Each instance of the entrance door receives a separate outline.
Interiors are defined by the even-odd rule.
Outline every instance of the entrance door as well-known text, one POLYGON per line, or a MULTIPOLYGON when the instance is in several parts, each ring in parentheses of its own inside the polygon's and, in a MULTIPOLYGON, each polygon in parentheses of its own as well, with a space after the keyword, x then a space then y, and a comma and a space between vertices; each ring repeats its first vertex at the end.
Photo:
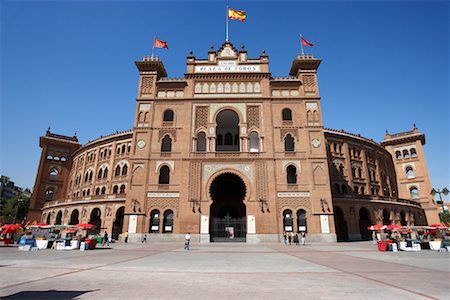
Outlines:
POLYGON ((211 184, 210 191, 213 202, 210 213, 211 219, 210 224, 211 242, 246 242, 246 208, 243 202, 246 192, 245 184, 239 176, 231 173, 226 173, 218 176, 211 184))

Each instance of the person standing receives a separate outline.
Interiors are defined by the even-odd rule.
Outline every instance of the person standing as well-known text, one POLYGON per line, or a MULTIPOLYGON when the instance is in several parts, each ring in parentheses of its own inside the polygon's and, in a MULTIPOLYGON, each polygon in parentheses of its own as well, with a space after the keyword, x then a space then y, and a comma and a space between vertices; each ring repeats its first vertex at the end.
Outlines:
POLYGON ((124 241, 126 244, 128 241, 128 232, 125 232, 124 235, 125 236, 124 241))
POLYGON ((184 248, 185 250, 189 250, 190 244, 190 233, 187 233, 185 236, 185 244, 184 248))
POLYGON ((299 238, 297 233, 295 234, 293 239, 295 244, 298 245, 299 245, 299 238))
POLYGON ((109 247, 109 239, 107 231, 105 231, 104 234, 103 241, 103 245, 105 245, 105 242, 109 247))
POLYGON ((304 245, 305 245, 306 239, 306 235, 305 231, 302 231, 301 234, 301 244, 304 245))
POLYGON ((145 233, 144 236, 142 240, 142 243, 147 243, 147 236, 145 233))

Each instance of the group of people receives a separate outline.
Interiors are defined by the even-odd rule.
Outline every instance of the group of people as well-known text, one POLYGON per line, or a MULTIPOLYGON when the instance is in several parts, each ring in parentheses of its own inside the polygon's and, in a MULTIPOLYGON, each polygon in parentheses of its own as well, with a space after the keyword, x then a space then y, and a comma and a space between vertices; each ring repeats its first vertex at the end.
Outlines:
POLYGON ((300 245, 305 245, 306 241, 306 232, 304 231, 299 232, 301 233, 287 232, 285 230, 284 235, 284 241, 285 245, 289 245, 293 244, 297 245, 302 244, 300 245), (300 240, 299 237, 299 233, 300 235, 300 240))

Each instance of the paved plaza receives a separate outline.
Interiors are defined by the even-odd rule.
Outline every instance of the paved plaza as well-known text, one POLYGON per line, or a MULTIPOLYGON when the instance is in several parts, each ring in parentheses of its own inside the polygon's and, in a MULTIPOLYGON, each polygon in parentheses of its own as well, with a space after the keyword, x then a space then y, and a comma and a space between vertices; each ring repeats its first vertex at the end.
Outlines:
POLYGON ((222 299, 450 299, 450 254, 428 250, 419 252, 379 252, 371 242, 355 242, 332 244, 311 244, 304 246, 287 246, 280 244, 193 244, 190 251, 183 250, 183 245, 178 243, 150 244, 113 244, 90 251, 69 251, 43 250, 36 252, 21 252, 15 247, 0 247, 0 254, 0 297, 6 299, 222 299))

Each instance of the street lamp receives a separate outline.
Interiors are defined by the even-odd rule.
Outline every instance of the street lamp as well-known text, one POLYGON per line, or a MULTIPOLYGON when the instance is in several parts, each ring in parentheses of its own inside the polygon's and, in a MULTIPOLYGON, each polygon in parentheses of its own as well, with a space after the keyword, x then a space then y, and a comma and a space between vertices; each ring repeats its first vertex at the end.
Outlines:
POLYGON ((439 194, 439 201, 435 201, 437 205, 438 204, 441 204, 442 209, 442 213, 444 213, 444 202, 442 198, 441 194, 443 194, 447 196, 449 194, 449 190, 447 188, 443 188, 442 191, 438 189, 439 190, 435 190, 433 187, 430 194, 434 197, 437 194, 439 194))

